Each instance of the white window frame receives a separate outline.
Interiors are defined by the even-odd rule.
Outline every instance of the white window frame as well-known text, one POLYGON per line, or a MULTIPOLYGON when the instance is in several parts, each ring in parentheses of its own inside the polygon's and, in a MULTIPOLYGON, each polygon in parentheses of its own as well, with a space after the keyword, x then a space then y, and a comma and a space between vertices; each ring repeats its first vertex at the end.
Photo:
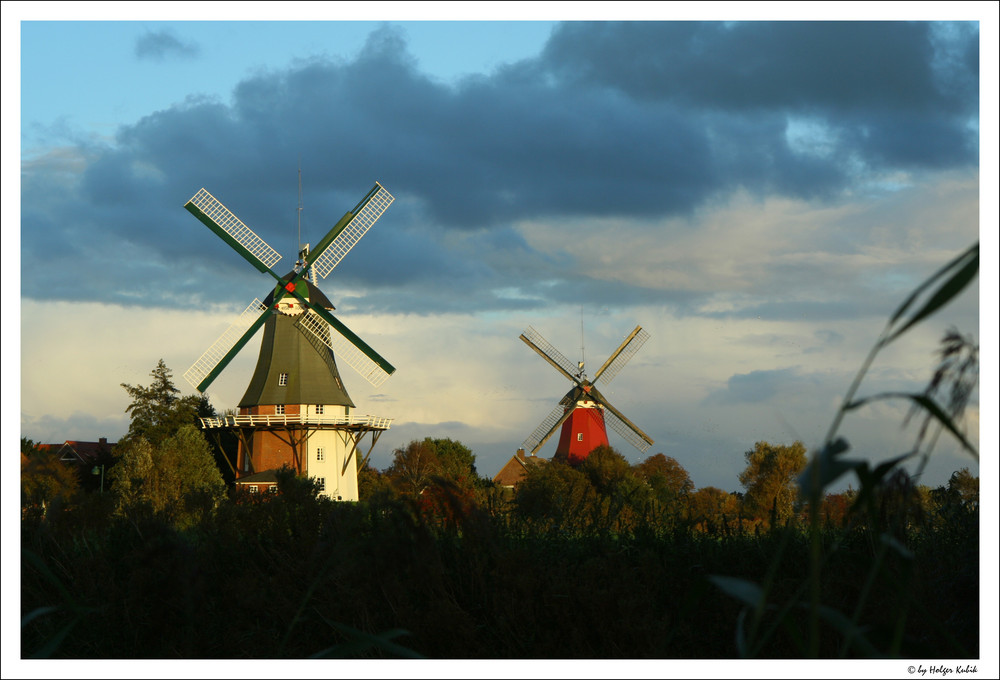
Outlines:
POLYGON ((275 405, 275 414, 278 415, 284 415, 285 413, 285 405, 283 404, 277 404, 279 405, 275 405))
POLYGON ((325 453, 323 447, 317 447, 316 450, 316 460, 319 461, 324 461, 325 459, 325 453))
POLYGON ((315 414, 320 415, 324 414, 324 405, 322 404, 317 404, 319 405, 315 405, 315 414))
POLYGON ((258 493, 258 485, 254 484, 250 485, 248 485, 248 488, 249 492, 254 494, 258 493))
POLYGON ((317 477, 316 479, 318 486, 318 490, 323 493, 326 489, 325 481, 325 477, 317 477))
POLYGON ((578 442, 582 442, 583 440, 583 433, 578 433, 577 436, 577 440, 578 442))
POLYGON ((280 386, 287 386, 288 382, 288 373, 279 373, 278 384, 280 386))

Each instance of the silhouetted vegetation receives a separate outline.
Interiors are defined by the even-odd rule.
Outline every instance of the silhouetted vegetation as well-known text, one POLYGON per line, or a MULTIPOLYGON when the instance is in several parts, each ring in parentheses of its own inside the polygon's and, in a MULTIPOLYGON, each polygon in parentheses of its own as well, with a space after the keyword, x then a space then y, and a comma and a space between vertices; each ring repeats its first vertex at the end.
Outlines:
MULTIPOLYGON (((554 462, 548 475, 559 502, 528 485, 509 502, 489 506, 442 477, 435 486, 434 505, 384 489, 357 504, 330 502, 310 482, 286 472, 279 478, 279 493, 233 495, 186 527, 152 507, 125 515, 83 502, 71 510, 22 520, 22 654, 72 658, 298 658, 322 656, 392 657, 409 654, 439 658, 727 658, 740 656, 732 635, 743 604, 712 585, 711 575, 769 583, 772 597, 792 595, 809 566, 810 534, 794 521, 773 529, 749 515, 740 529, 737 495, 733 515, 657 503, 650 485, 639 503, 635 472, 612 465, 596 485, 583 472, 554 462)), ((886 653, 888 641, 901 634, 897 655, 967 659, 978 655, 978 508, 962 494, 958 474, 954 484, 930 491, 918 517, 908 521, 899 539, 912 557, 887 559, 870 583, 868 573, 883 530, 895 520, 888 514, 880 528, 847 518, 822 528, 821 541, 839 548, 829 556, 821 600, 841 606, 868 599, 860 619, 867 644, 850 650, 849 657, 886 653), (911 613, 897 633, 895 614, 904 605, 911 613)), ((770 636, 755 655, 764 657, 800 657, 795 627, 790 625, 770 636)), ((832 628, 822 632, 819 656, 840 656, 842 637, 832 628)), ((804 613, 791 612, 789 624, 803 622, 804 613)))

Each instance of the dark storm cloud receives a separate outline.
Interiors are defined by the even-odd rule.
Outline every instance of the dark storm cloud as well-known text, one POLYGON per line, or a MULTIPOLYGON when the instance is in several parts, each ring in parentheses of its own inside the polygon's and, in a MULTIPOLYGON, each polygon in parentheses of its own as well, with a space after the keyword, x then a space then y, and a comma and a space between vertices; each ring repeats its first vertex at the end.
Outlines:
MULTIPOLYGON (((226 102, 198 95, 119 129, 111 145, 78 147, 87 169, 69 182, 62 162, 39 160, 22 169, 22 259, 49 263, 48 277, 23 290, 27 297, 169 305, 246 300, 233 283, 260 285, 261 277, 183 209, 183 204, 203 185, 286 257, 276 268, 285 273, 294 261, 297 238, 297 168, 303 169, 303 241, 314 242, 379 179, 398 200, 330 278, 331 291, 360 287, 371 293, 347 303, 363 308, 437 310, 523 309, 553 299, 565 302, 611 298, 620 305, 682 298, 643 288, 590 280, 567 253, 536 253, 512 228, 520 220, 567 223, 586 217, 654 218, 686 215, 740 187, 756 194, 820 199, 846 190, 860 166, 875 172, 976 165, 976 61, 969 59, 979 35, 964 28, 934 31, 926 24, 705 24, 644 22, 624 24, 568 24, 556 31, 542 56, 448 86, 420 74, 400 32, 387 28, 371 34, 364 50, 351 62, 316 60, 247 78, 226 102), (789 139, 789 118, 800 117, 824 131, 826 147, 805 153, 789 139)), ((172 50, 185 45, 169 36, 150 34, 147 42, 172 50)))
POLYGON ((684 106, 743 112, 754 109, 803 111, 930 110, 973 115, 978 105, 978 61, 969 58, 979 46, 974 24, 950 27, 921 22, 785 22, 693 22, 565 23, 555 30, 541 58, 562 80, 579 84, 590 83, 625 92, 634 98, 681 101, 684 106))
POLYGON ((673 102, 683 109, 747 114, 757 111, 818 118, 835 130, 850 151, 881 165, 917 163, 934 166, 976 162, 978 138, 966 128, 978 110, 978 35, 974 24, 947 25, 918 22, 785 22, 707 23, 691 22, 591 23, 571 22, 557 28, 545 49, 541 60, 565 82, 604 87, 640 100, 673 102))
POLYGON ((725 388, 714 392, 705 399, 706 404, 721 405, 764 404, 779 394, 787 394, 791 391, 816 391, 816 387, 819 382, 815 377, 801 375, 797 369, 782 369, 753 371, 747 374, 738 374, 730 377, 725 388))
POLYGON ((135 56, 141 60, 163 61, 171 57, 192 58, 199 56, 200 49, 197 44, 183 42, 169 31, 146 32, 136 40, 134 50, 135 56))

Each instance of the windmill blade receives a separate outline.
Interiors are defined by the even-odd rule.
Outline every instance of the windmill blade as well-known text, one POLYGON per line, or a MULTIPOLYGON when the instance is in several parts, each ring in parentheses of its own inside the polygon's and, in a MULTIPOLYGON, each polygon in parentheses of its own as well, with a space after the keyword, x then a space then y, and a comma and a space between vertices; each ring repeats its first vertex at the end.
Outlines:
POLYGON ((297 325, 302 331, 308 333, 328 347, 374 386, 379 386, 395 371, 394 367, 332 315, 320 307, 305 301, 310 310, 298 318, 297 325))
POLYGON ((262 273, 271 273, 271 267, 281 259, 280 255, 208 192, 203 188, 186 203, 184 207, 214 232, 262 273))
POLYGON ((200 392, 204 392, 211 383, 265 322, 271 310, 256 298, 237 319, 184 374, 184 378, 200 392))
POLYGON ((605 385, 610 383, 614 378, 649 338, 649 334, 638 325, 619 347, 608 359, 595 374, 594 383, 603 376, 605 385))
POLYGON ((572 382, 578 382, 577 378, 574 373, 579 367, 568 359, 534 329, 530 325, 519 338, 535 351, 572 382))
POLYGON ((523 442, 521 447, 533 455, 539 450, 552 435, 569 417, 573 411, 573 407, 567 408, 560 404, 556 406, 536 428, 528 438, 523 442))
POLYGON ((311 262, 313 271, 325 279, 328 275, 381 216, 393 201, 394 197, 380 185, 377 181, 375 186, 354 209, 345 214, 310 254, 306 259, 307 263, 311 262))
POLYGON ((601 395, 591 392, 591 397, 605 408, 605 420, 617 433, 642 452, 647 450, 653 445, 654 441, 605 399, 601 395))

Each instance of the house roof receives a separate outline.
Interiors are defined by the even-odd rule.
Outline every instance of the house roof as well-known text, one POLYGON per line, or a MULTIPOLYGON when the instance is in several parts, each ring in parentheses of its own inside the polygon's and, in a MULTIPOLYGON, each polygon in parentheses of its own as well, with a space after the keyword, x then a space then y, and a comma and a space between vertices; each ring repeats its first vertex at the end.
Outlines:
POLYGON ((509 487, 514 487, 524 478, 529 468, 548 463, 549 459, 533 456, 535 455, 525 456, 522 449, 510 459, 498 473, 494 476, 493 481, 498 484, 509 487))
POLYGON ((243 477, 236 480, 236 484, 255 484, 268 483, 275 484, 277 483, 276 470, 272 469, 273 470, 267 470, 243 477))
POLYGON ((45 444, 37 446, 39 450, 47 452, 55 452, 61 460, 88 464, 96 462, 103 454, 110 453, 116 444, 108 443, 105 438, 97 442, 92 442, 68 440, 61 444, 45 444))

